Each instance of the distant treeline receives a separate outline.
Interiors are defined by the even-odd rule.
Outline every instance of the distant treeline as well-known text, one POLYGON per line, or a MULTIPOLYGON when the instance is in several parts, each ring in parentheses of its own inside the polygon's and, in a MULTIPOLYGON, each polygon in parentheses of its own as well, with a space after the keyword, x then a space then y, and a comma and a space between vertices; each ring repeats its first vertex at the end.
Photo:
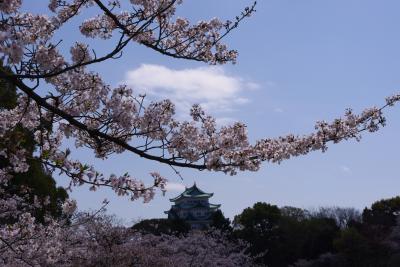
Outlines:
MULTIPOLYGON (((212 226, 227 233, 231 239, 239 241, 243 240, 248 243, 248 252, 262 266, 298 266, 316 267, 323 266, 344 266, 355 267, 400 266, 400 197, 390 198, 374 202, 370 208, 366 208, 361 212, 353 208, 325 207, 314 210, 307 210, 294 207, 281 207, 261 202, 243 210, 241 214, 235 216, 232 222, 219 211, 214 214, 212 226)), ((152 219, 141 221, 132 227, 137 230, 158 235, 164 234, 175 235, 183 235, 189 232, 189 226, 182 221, 173 221, 165 219, 152 219)))

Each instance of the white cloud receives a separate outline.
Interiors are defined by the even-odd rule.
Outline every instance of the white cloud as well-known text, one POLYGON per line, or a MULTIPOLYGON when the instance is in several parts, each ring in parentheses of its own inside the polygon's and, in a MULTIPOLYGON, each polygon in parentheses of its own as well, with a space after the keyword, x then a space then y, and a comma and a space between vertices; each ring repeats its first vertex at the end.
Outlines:
POLYGON ((348 166, 342 165, 340 168, 342 172, 347 173, 351 173, 351 170, 348 166))
POLYGON ((281 108, 279 107, 275 107, 277 108, 274 108, 274 112, 278 113, 282 113, 285 111, 281 108))
POLYGON ((169 191, 184 191, 185 189, 185 185, 181 184, 182 183, 167 182, 166 186, 166 190, 169 191))
POLYGON ((218 66, 212 66, 178 70, 172 69, 159 65, 144 64, 136 69, 127 72, 126 77, 126 83, 131 86, 137 91, 141 93, 145 93, 152 98, 160 99, 165 98, 171 99, 177 107, 179 113, 188 114, 190 109, 193 104, 201 104, 206 111, 215 112, 221 112, 232 111, 235 106, 245 104, 250 101, 245 95, 245 90, 253 90, 259 87, 257 83, 245 81, 243 78, 229 75, 225 72, 223 68, 218 66))

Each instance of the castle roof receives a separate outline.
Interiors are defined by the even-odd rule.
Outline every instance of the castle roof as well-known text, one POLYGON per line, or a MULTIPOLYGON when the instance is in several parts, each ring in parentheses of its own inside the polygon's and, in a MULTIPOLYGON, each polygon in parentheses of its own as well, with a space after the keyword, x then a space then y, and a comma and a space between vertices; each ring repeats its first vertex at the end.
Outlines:
POLYGON ((196 183, 194 183, 194 185, 192 187, 188 188, 186 188, 184 192, 181 193, 181 194, 174 198, 170 199, 171 202, 174 202, 179 200, 183 198, 209 198, 213 196, 213 193, 206 193, 198 188, 196 185, 196 183))
POLYGON ((196 203, 196 204, 188 206, 184 205, 177 204, 172 206, 172 208, 186 210, 190 210, 196 208, 203 208, 216 209, 220 207, 222 205, 218 204, 200 203, 196 203))

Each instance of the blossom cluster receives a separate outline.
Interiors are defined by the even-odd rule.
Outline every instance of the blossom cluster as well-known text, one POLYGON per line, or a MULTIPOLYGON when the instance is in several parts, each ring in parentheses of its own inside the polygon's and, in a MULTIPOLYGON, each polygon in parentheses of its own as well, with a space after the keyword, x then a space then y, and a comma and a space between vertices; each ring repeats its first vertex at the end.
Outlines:
MULTIPOLYGON (((176 9, 183 1, 170 0, 132 1, 133 11, 120 10, 122 5, 119 1, 111 1, 106 5, 97 0, 82 0, 58 1, 52 0, 48 7, 55 16, 40 15, 18 12, 22 1, 4 1, 0 7, 2 14, 2 30, 0 42, 0 51, 6 66, 0 69, 1 78, 18 88, 22 95, 19 99, 17 107, 11 110, 1 110, 0 137, 4 140, 12 140, 12 129, 21 126, 34 131, 35 141, 39 147, 39 157, 49 170, 59 170, 70 178, 70 187, 89 183, 91 191, 103 186, 112 188, 118 195, 128 195, 133 200, 141 198, 146 202, 152 199, 156 186, 164 192, 166 179, 157 173, 151 173, 155 183, 146 187, 144 183, 128 174, 118 175, 104 175, 95 170, 95 166, 91 166, 72 159, 70 150, 61 150, 64 138, 73 138, 77 148, 84 146, 90 148, 98 158, 105 159, 111 154, 129 151, 147 159, 177 167, 214 170, 234 174, 239 170, 257 171, 263 161, 280 162, 291 157, 303 155, 316 150, 326 151, 328 142, 335 143, 352 138, 359 140, 361 131, 374 132, 386 123, 381 108, 370 108, 358 115, 349 109, 343 117, 330 123, 323 121, 317 122, 314 133, 303 136, 290 135, 259 140, 253 145, 248 141, 246 125, 240 122, 218 128, 215 118, 206 114, 198 104, 191 109, 192 121, 179 121, 175 119, 175 106, 169 99, 147 103, 144 96, 135 94, 134 90, 122 84, 113 88, 104 81, 98 73, 88 70, 87 66, 114 58, 131 42, 137 42, 168 56, 203 61, 213 64, 236 60, 236 54, 219 41, 254 11, 254 5, 245 9, 235 22, 223 22, 216 18, 207 22, 203 21, 193 25, 187 19, 176 16, 176 9), (104 56, 98 56, 86 43, 76 43, 69 49, 71 61, 62 53, 53 37, 55 31, 86 8, 97 8, 102 12, 95 17, 83 21, 80 26, 81 34, 93 38, 108 38, 120 34, 115 47, 104 56), (39 94, 31 84, 34 79, 38 87, 45 82, 53 88, 47 93, 39 94), (52 126, 43 128, 43 121, 52 126), (13 65, 14 71, 6 70, 13 65)), ((0 151, 3 157, 10 159, 11 165, 0 170, 1 180, 7 180, 13 172, 22 172, 28 169, 23 149, 12 149, 3 146, 0 151)), ((394 105, 400 98, 396 95, 387 99, 386 106, 394 105)))
MULTIPOLYGON (((93 213, 79 212, 72 213, 75 203, 64 203, 65 208, 68 213, 68 218, 56 220, 50 218, 44 223, 40 223, 28 212, 18 212, 18 219, 14 223, 0 224, 0 266, 7 266, 133 266, 250 266, 254 266, 251 259, 245 252, 246 247, 243 243, 231 241, 223 232, 212 230, 205 232, 193 231, 183 236, 158 235, 140 233, 119 224, 114 217, 106 215, 101 211, 93 213)), ((4 210, 0 203, 0 213, 4 210)))

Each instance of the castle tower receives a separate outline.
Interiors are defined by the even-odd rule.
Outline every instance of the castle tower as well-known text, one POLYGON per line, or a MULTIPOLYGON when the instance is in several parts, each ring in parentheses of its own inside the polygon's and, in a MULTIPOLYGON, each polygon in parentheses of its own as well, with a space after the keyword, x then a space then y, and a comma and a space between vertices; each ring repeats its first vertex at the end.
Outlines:
POLYGON ((215 205, 209 203, 209 198, 213 196, 213 193, 205 193, 196 186, 196 182, 192 187, 188 188, 178 196, 169 200, 174 203, 169 211, 165 211, 169 219, 181 219, 190 224, 192 229, 202 229, 206 228, 210 225, 211 221, 211 217, 214 212, 220 207, 220 204, 215 205))

